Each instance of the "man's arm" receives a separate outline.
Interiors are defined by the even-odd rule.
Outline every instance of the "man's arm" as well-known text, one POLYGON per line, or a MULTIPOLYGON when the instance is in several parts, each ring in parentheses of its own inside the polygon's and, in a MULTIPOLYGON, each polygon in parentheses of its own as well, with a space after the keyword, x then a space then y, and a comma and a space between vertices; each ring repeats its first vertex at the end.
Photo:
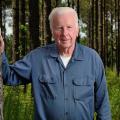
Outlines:
POLYGON ((5 47, 2 35, 1 34, 1 30, 0 33, 0 53, 2 56, 2 75, 4 84, 13 85, 24 84, 32 81, 30 81, 31 75, 31 68, 30 57, 31 57, 30 55, 26 55, 23 60, 20 60, 15 63, 16 64, 10 65, 9 66, 8 61, 6 56, 4 50, 5 47))
POLYGON ((31 56, 29 54, 25 56, 22 60, 16 61, 14 64, 10 65, 8 63, 7 58, 4 52, 3 51, 2 58, 2 75, 4 84, 10 85, 14 85, 25 84, 31 82, 31 65, 30 58, 31 56))

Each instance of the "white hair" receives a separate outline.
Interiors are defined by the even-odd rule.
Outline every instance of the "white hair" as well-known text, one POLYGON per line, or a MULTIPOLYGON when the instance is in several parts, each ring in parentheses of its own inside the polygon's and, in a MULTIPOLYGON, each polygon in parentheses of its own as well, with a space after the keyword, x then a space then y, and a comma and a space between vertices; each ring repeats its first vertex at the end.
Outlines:
POLYGON ((57 7, 53 9, 50 14, 49 17, 50 27, 52 31, 52 29, 53 19, 55 15, 63 14, 67 13, 71 13, 69 12, 73 13, 74 17, 75 17, 76 27, 78 27, 78 17, 77 13, 73 8, 69 7, 57 7))

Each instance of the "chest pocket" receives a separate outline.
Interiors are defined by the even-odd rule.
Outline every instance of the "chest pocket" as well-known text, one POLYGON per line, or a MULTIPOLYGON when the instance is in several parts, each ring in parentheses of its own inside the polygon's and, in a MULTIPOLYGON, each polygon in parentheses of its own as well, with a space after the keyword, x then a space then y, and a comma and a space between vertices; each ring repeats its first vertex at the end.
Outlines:
POLYGON ((87 99, 87 101, 93 97, 94 95, 94 79, 92 79, 88 77, 81 77, 83 78, 75 79, 73 81, 73 96, 75 100, 86 101, 87 99))
POLYGON ((56 91, 55 93, 56 89, 56 81, 55 77, 49 77, 44 75, 40 77, 39 76, 40 86, 40 95, 45 98, 48 99, 55 99, 56 97, 56 91))

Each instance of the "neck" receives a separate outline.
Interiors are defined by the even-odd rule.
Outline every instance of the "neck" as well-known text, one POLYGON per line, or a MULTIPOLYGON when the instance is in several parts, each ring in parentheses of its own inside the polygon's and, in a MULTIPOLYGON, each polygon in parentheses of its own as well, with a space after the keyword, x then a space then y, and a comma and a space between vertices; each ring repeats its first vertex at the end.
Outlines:
POLYGON ((68 57, 72 56, 74 49, 75 48, 59 48, 59 54, 63 56, 68 57))

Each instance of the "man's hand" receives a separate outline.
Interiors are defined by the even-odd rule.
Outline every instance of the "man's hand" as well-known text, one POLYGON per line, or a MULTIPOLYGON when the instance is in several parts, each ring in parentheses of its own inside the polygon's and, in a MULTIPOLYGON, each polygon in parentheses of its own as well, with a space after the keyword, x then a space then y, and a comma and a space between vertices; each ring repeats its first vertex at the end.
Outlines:
POLYGON ((1 28, 0 31, 0 54, 4 52, 4 43, 3 38, 1 34, 1 28))

